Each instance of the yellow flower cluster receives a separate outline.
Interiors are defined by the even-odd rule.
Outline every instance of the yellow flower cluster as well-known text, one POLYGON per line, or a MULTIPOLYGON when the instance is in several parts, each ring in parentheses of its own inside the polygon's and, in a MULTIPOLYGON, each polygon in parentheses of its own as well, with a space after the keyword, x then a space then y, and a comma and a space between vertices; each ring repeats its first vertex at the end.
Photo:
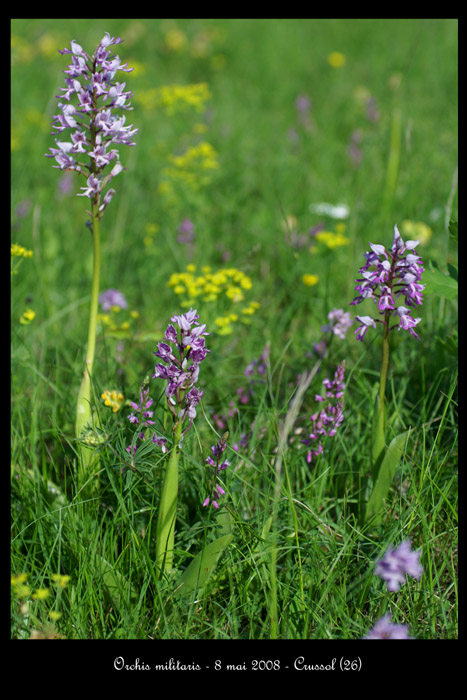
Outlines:
POLYGON ((198 112, 204 109, 205 102, 212 97, 206 82, 196 84, 182 85, 176 84, 164 86, 158 89, 156 97, 156 105, 166 110, 167 114, 172 114, 178 110, 192 107, 198 112))
POLYGON ((187 295, 187 300, 182 305, 189 306, 195 303, 200 296, 203 301, 215 301, 220 295, 224 294, 235 303, 244 300, 243 290, 249 290, 252 286, 251 279, 241 271, 235 268, 227 268, 212 272, 210 266, 204 266, 201 270, 202 275, 196 275, 196 266, 191 264, 186 267, 186 272, 173 273, 168 282, 168 287, 173 287, 176 294, 187 295))
MULTIPOLYGON (((11 584, 13 593, 18 600, 20 607, 20 613, 24 616, 29 614, 30 598, 34 601, 43 601, 48 599, 52 591, 48 588, 38 588, 33 591, 31 587, 28 583, 28 574, 24 572, 19 574, 13 574, 11 577, 11 584)), ((33 630, 30 638, 49 638, 62 637, 55 632, 55 628, 46 623, 41 631, 33 630)), ((69 575, 54 574, 50 577, 59 589, 66 587, 71 578, 69 575)), ((62 615, 60 611, 52 609, 48 609, 48 618, 53 622, 58 621, 62 615)), ((59 602, 59 594, 56 601, 59 602)))
POLYGON ((163 110, 166 114, 171 115, 193 109, 198 112, 203 111, 206 101, 212 97, 207 83, 202 81, 201 83, 183 85, 181 84, 172 84, 146 90, 139 91, 139 94, 135 95, 135 100, 141 104, 144 109, 149 110, 154 110, 158 109, 163 110))
POLYGON ((29 325, 34 319, 36 314, 33 310, 28 308, 24 311, 22 315, 19 319, 20 324, 25 325, 29 325))
POLYGON ((209 56, 211 57, 211 64, 223 54, 213 54, 217 43, 221 43, 225 37, 225 33, 222 29, 215 27, 206 27, 201 29, 190 39, 185 32, 175 26, 171 26, 166 29, 164 39, 165 48, 171 53, 176 53, 180 54, 189 51, 192 57, 200 59, 209 56))
MULTIPOLYGON (((195 306, 199 306, 199 302, 216 302, 221 301, 236 304, 245 301, 245 293, 252 288, 251 278, 241 271, 235 268, 225 268, 213 271, 208 265, 201 268, 201 274, 197 274, 195 265, 191 264, 186 267, 186 272, 174 273, 169 278, 168 284, 178 296, 182 297, 181 306, 189 308, 195 306)), ((220 334, 226 334, 232 331, 231 323, 241 320, 248 324, 248 317, 254 314, 260 305, 257 301, 251 301, 237 312, 228 311, 223 315, 219 315, 214 321, 220 334)))
MULTIPOLYGON (((315 236, 316 241, 324 244, 327 248, 332 249, 350 244, 350 239, 343 234, 347 226, 343 223, 338 223, 335 228, 335 232, 327 231, 319 231, 315 236)), ((310 249, 311 254, 317 252, 316 246, 312 246, 310 249)))
MULTIPOLYGON (((231 325, 239 320, 239 314, 232 312, 218 317, 213 320, 217 327, 217 333, 220 335, 226 335, 232 333, 233 329, 231 325)), ((245 323, 249 323, 246 317, 253 315, 260 306, 259 302, 252 301, 240 310, 242 315, 241 320, 245 323)))
POLYGON ((129 319, 126 311, 118 306, 112 306, 107 313, 98 314, 97 320, 104 324, 106 332, 111 333, 122 331, 129 331, 131 324, 131 320, 139 317, 139 312, 135 310, 131 310, 129 313, 129 319), (118 324, 116 316, 123 313, 126 319, 118 324))
POLYGON ((23 598, 29 596, 31 589, 29 585, 27 585, 28 575, 27 573, 22 573, 20 574, 15 574, 11 576, 11 585, 15 594, 19 598, 23 598))
POLYGON ((100 397, 104 400, 104 404, 109 407, 112 407, 112 411, 115 413, 120 409, 124 401, 124 397, 122 393, 114 390, 110 391, 111 390, 106 390, 100 397))
POLYGON ((401 227, 401 232, 403 236, 411 239, 412 240, 418 240, 422 245, 428 243, 431 238, 432 234, 432 230, 429 226, 424 223, 420 221, 416 222, 409 220, 403 220, 401 227))
POLYGON ((33 252, 32 250, 28 250, 24 247, 16 243, 15 243, 11 245, 11 257, 20 257, 29 258, 33 256, 33 252))
MULTIPOLYGON (((31 593, 31 588, 28 584, 28 574, 24 572, 20 574, 13 574, 11 577, 11 585, 15 594, 19 598, 27 598, 31 593)), ((71 578, 69 575, 53 574, 51 578, 53 582, 57 584, 58 587, 63 588, 65 587, 71 578)), ((31 597, 36 600, 43 600, 49 597, 50 593, 49 587, 35 590, 31 597)))
POLYGON ((22 246, 16 243, 11 245, 11 260, 12 258, 11 266, 11 276, 18 274, 18 270, 22 263, 24 258, 31 258, 33 255, 33 251, 29 250, 22 246))
MULTIPOLYGON (((219 164, 217 159, 218 155, 212 145, 207 142, 203 141, 191 147, 181 154, 168 156, 171 167, 163 169, 162 176, 170 181, 176 181, 186 183, 193 189, 198 189, 202 186, 208 184, 210 180, 208 173, 218 168, 219 164)), ((162 182, 159 188, 159 194, 172 194, 171 182, 162 182)))

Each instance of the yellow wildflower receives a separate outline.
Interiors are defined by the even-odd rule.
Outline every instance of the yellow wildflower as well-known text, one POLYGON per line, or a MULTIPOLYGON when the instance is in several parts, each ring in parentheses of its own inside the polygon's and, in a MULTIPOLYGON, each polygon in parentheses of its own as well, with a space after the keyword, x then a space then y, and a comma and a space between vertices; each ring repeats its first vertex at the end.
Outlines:
POLYGON ((412 240, 418 240, 422 245, 427 243, 431 238, 432 234, 432 230, 429 226, 424 223, 420 221, 416 222, 409 220, 403 220, 401 227, 401 233, 412 240))
POLYGON ((245 298, 244 297, 240 288, 236 286, 233 285, 228 287, 226 291, 226 296, 232 300, 232 301, 237 302, 241 301, 245 298))
POLYGON ((132 76, 133 78, 141 75, 145 74, 147 69, 145 64, 139 61, 132 58, 131 57, 132 76))
POLYGON ((329 55, 327 60, 330 65, 335 68, 339 68, 343 66, 346 61, 346 57, 341 53, 336 51, 329 54, 329 55))
POLYGON ((117 412, 121 407, 124 401, 124 397, 122 393, 115 390, 109 391, 111 390, 106 390, 101 396, 106 406, 111 407, 113 412, 117 412))
POLYGON ((19 322, 23 325, 29 325, 31 322, 35 317, 35 311, 32 310, 28 308, 22 315, 19 320, 19 322))
POLYGON ((15 243, 11 245, 11 257, 19 256, 22 257, 28 258, 33 256, 33 252, 32 250, 28 250, 24 247, 16 243, 15 243))
POLYGON ((165 36, 165 44, 167 48, 171 51, 175 52, 179 52, 183 50, 187 43, 187 38, 184 32, 177 28, 173 28, 168 31, 165 36))
POLYGON ((32 598, 36 600, 43 600, 50 596, 50 592, 48 588, 43 588, 45 589, 38 589, 32 594, 32 598))
POLYGON ((204 111, 205 102, 211 98, 211 94, 207 83, 203 82, 201 83, 184 85, 178 84, 165 85, 146 92, 139 101, 146 107, 151 109, 158 108, 163 110, 167 115, 172 115, 178 112, 183 112, 191 108, 198 112, 204 111))
POLYGON ((22 573, 20 574, 15 574, 11 576, 11 585, 15 587, 23 584, 27 581, 28 575, 27 573, 22 573))
POLYGON ((160 227, 157 223, 149 222, 145 225, 145 231, 149 236, 153 236, 158 232, 160 227))
POLYGON ((307 273, 302 276, 302 280, 305 285, 308 286, 313 286, 317 284, 320 278, 316 275, 307 273))
POLYGON ((335 233, 327 231, 320 231, 316 234, 315 239, 325 244, 328 248, 332 249, 338 247, 347 245, 350 241, 350 239, 337 232, 335 233))
POLYGON ((17 597, 22 598, 28 597, 32 589, 27 585, 21 584, 14 587, 14 591, 17 597))
POLYGON ((71 576, 68 575, 54 574, 51 576, 53 582, 54 582, 60 587, 64 588, 68 583, 71 579, 71 576))
POLYGON ((48 612, 49 618, 53 621, 57 621, 62 617, 62 613, 54 610, 48 612))

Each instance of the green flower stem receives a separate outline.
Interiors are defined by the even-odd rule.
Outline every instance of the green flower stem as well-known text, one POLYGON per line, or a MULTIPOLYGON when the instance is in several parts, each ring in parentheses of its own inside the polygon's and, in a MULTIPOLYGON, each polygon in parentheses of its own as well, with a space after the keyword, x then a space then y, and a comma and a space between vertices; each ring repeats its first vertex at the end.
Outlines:
POLYGON ((160 501, 156 530, 156 565, 158 576, 165 573, 166 574, 172 569, 177 501, 178 493, 178 480, 180 449, 180 442, 183 422, 180 419, 176 425, 174 446, 166 468, 160 501))
POLYGON ((389 332, 390 310, 386 309, 385 315, 382 345, 382 359, 379 390, 375 403, 373 420, 372 453, 372 476, 374 482, 377 477, 385 446, 386 432, 386 401, 385 396, 389 362, 389 332))
POLYGON ((389 363, 389 332, 390 314, 390 310, 386 310, 385 313, 384 327, 382 343, 382 361, 380 377, 379 398, 380 404, 383 404, 385 400, 385 394, 389 363))
MULTIPOLYGON (((96 333, 101 260, 100 249, 100 227, 98 206, 98 198, 94 197, 92 204, 93 264, 93 271, 90 312, 89 319, 87 347, 84 372, 78 395, 76 410, 75 434, 78 439, 84 429, 91 426, 92 411, 91 406, 91 382, 96 343, 96 333)), ((78 480, 80 486, 84 481, 89 475, 87 473, 93 451, 83 446, 81 453, 80 466, 78 480)))

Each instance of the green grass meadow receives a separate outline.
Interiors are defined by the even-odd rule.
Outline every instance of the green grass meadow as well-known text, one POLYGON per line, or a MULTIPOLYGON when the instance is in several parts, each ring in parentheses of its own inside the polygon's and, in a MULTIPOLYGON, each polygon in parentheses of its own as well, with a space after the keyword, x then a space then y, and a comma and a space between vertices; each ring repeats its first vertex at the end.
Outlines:
POLYGON ((453 222, 457 221, 457 19, 13 19, 11 25, 11 241, 32 254, 11 257, 11 639, 60 638, 78 640, 361 640, 386 612, 416 640, 458 639, 457 524, 457 242, 453 222), (76 487, 79 446, 74 433, 76 399, 83 369, 91 293, 93 246, 87 222, 89 199, 76 196, 85 180, 55 168, 45 155, 55 143, 51 125, 70 56, 58 53, 74 39, 91 54, 106 31, 125 40, 111 49, 135 71, 117 75, 134 94, 125 122, 138 128, 134 147, 118 147, 125 170, 111 183, 117 191, 101 220, 101 290, 119 289, 129 308, 100 313, 92 387, 100 428, 93 449, 99 461, 99 489, 90 497, 76 487), (358 343, 355 320, 343 339, 320 331, 333 308, 356 314, 373 313, 371 302, 349 307, 369 242, 391 247, 395 223, 405 239, 418 239, 427 279, 417 340, 407 333, 392 332, 387 391, 387 444, 409 428, 376 525, 361 520, 370 495, 372 414, 381 365, 381 333, 373 329, 358 343), (200 367, 199 386, 204 392, 193 426, 184 439, 180 465, 173 572, 161 579, 155 568, 156 525, 166 456, 147 439, 131 458, 126 448, 136 438, 128 417, 145 381, 150 390, 158 435, 168 429, 162 381, 153 379, 155 351, 173 315, 185 313, 192 305, 207 326, 209 354, 200 367), (323 453, 309 464, 297 428, 309 425, 323 381, 345 360, 344 420, 335 436, 323 440, 323 453), (407 538, 420 553, 424 573, 390 594, 374 570, 376 559, 407 538), (226 429, 229 433, 219 510, 203 506, 211 478, 205 459, 226 429), (308 389, 297 400, 297 381, 313 371, 308 389), (207 565, 192 576, 199 553, 206 552, 207 565), (327 352, 320 360, 315 347, 325 336, 327 352), (263 373, 257 371, 264 348, 269 352, 263 373), (115 391, 115 411, 101 397, 115 391), (190 221, 191 235, 183 238, 178 227, 190 221))

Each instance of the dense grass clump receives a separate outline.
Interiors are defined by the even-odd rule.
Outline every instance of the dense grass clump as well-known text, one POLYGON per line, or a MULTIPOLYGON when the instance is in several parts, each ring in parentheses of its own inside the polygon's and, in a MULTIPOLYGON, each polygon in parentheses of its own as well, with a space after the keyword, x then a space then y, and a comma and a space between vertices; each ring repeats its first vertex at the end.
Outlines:
POLYGON ((143 20, 20 19, 11 24, 12 166, 11 424, 12 637, 86 639, 361 639, 370 633, 453 640, 457 630, 457 21, 432 19, 388 20, 143 20), (86 434, 76 431, 76 405, 86 351, 94 249, 80 174, 52 168, 44 154, 56 145, 50 129, 69 56, 58 53, 73 40, 92 52, 105 33, 125 39, 113 52, 135 69, 118 77, 130 89, 135 146, 120 155, 125 170, 111 185, 117 190, 100 222, 100 300, 90 398, 93 419, 86 434), (403 330, 382 335, 378 322, 359 343, 355 316, 375 313, 371 298, 351 307, 364 253, 378 243, 390 251, 396 223, 404 241, 419 241, 415 251, 423 262, 423 302, 413 311, 418 339, 403 330), (154 366, 171 362, 161 342, 179 349, 180 367, 192 373, 178 393, 169 391, 165 371, 154 366), (158 515, 166 511, 168 464, 173 464, 174 544, 158 515), (385 557, 386 566, 402 566, 402 586, 391 591, 374 566, 385 557), (205 326, 206 353, 197 373, 200 323, 205 326), (387 348, 389 359, 381 393, 381 359, 387 348), (87 470, 82 453, 92 454, 93 472, 87 470))

